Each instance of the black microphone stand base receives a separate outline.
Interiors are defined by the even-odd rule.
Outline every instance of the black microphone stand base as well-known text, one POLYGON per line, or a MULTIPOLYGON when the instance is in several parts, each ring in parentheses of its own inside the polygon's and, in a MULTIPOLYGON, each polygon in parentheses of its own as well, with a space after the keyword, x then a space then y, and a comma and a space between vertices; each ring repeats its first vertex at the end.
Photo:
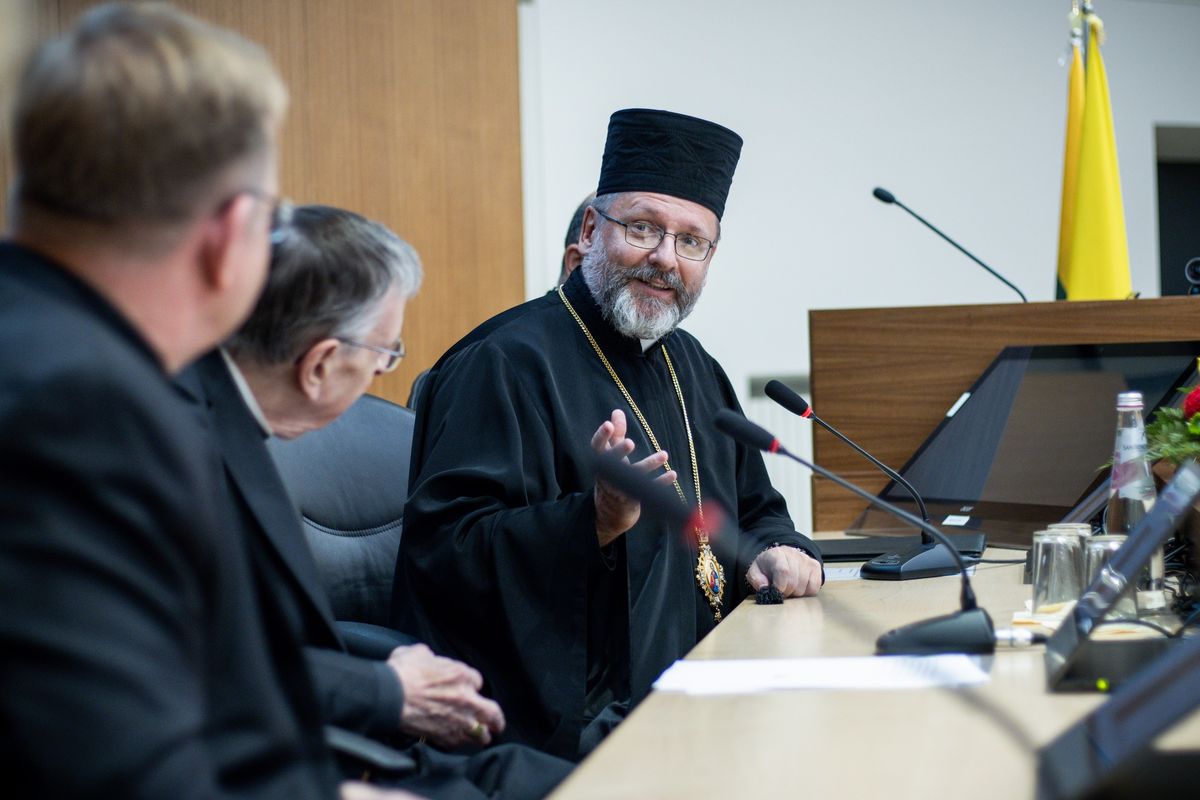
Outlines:
POLYGON ((909 549, 894 553, 885 553, 866 562, 861 569, 861 577, 865 579, 878 580, 904 580, 960 574, 959 562, 945 545, 935 542, 923 542, 909 549))
POLYGON ((980 654, 994 653, 996 637, 992 621, 984 609, 977 607, 969 610, 910 624, 885 633, 876 640, 876 653, 880 655, 927 655, 947 653, 980 654))

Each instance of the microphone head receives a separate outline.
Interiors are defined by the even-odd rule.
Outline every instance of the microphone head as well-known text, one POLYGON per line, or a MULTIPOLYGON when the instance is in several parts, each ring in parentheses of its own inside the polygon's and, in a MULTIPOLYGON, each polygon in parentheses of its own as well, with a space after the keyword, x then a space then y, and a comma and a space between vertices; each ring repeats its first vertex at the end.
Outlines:
POLYGON ((881 187, 876 187, 873 191, 874 197, 882 202, 889 204, 895 203, 896 199, 892 193, 881 187))
POLYGON ((591 466, 597 477, 606 481, 619 491, 639 501, 643 518, 658 519, 688 537, 694 536, 696 531, 701 530, 707 532, 713 550, 722 561, 737 563, 738 530, 735 518, 714 499, 706 498, 704 515, 697 507, 681 503, 676 493, 666 485, 658 483, 650 476, 640 472, 630 465, 626 459, 614 452, 604 454, 591 453, 591 466))
POLYGON ((655 483, 651 477, 637 471, 622 457, 614 453, 591 455, 593 469, 597 475, 625 494, 638 500, 646 511, 655 516, 663 518, 680 527, 687 521, 689 514, 688 508, 680 503, 675 493, 666 486, 655 483))
POLYGON ((714 417, 714 423, 717 429, 739 442, 759 450, 770 452, 777 452, 781 449, 778 441, 773 435, 740 414, 728 409, 720 409, 714 417))
POLYGON ((784 408, 801 417, 808 417, 812 415, 811 407, 804 398, 785 384, 777 380, 770 380, 765 387, 765 392, 768 397, 784 408))

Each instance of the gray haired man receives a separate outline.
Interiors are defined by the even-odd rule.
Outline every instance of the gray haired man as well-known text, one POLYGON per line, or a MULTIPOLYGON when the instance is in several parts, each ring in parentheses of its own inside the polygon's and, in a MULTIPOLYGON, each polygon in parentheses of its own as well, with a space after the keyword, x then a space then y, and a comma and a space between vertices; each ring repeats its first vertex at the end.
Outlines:
MULTIPOLYGON (((292 438, 332 422, 365 392, 374 377, 395 367, 404 354, 401 332, 406 304, 419 288, 422 268, 415 250, 384 226, 348 211, 324 206, 307 206, 296 209, 276 234, 268 283, 250 318, 222 349, 211 353, 180 379, 180 385, 199 399, 223 460, 228 506, 237 509, 238 530, 250 548, 256 567, 271 584, 292 586, 293 619, 299 620, 306 660, 326 722, 386 741, 421 738, 439 746, 486 745, 506 724, 499 705, 480 694, 482 676, 466 664, 436 655, 422 643, 397 647, 382 661, 346 653, 294 510, 263 441, 267 436, 292 438)), ((568 763, 513 745, 500 746, 471 757, 447 755, 421 744, 410 748, 418 769, 399 784, 432 797, 542 797, 571 769, 568 763)))

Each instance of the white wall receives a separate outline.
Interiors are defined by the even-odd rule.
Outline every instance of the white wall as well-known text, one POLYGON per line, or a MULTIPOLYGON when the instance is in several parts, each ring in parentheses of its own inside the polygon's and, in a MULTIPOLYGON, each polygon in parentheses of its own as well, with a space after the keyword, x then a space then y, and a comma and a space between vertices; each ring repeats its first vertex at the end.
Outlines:
MULTIPOLYGON (((987 3, 956 0, 741 0, 529 0, 520 11, 528 296, 546 291, 557 273, 564 229, 577 202, 596 185, 608 115, 619 107, 660 107, 708 118, 738 131, 746 141, 727 207, 723 238, 704 297, 686 325, 723 364, 746 401, 748 376, 808 372, 807 309, 814 308, 1003 302, 1016 296, 898 209, 872 199, 871 188, 883 185, 1021 287, 1032 301, 1053 299, 1065 110, 1068 0, 1014 0, 987 3)), ((1110 35, 1103 51, 1110 82, 1135 290, 1158 295, 1157 222, 1153 128, 1157 122, 1200 126, 1200 2, 1095 1, 1110 35)), ((799 526, 808 524, 807 497, 792 501, 799 526)))

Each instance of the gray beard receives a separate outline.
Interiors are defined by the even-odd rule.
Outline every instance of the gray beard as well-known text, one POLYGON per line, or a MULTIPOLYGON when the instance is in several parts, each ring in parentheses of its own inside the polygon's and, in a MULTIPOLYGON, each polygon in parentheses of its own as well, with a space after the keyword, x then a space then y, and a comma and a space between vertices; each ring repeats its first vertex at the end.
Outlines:
POLYGON ((601 308, 604 318, 622 335, 641 340, 656 341, 674 330, 691 312, 699 297, 700 291, 693 293, 687 289, 678 273, 661 271, 649 265, 621 268, 610 261, 601 239, 597 238, 596 244, 584 257, 580 266, 586 285, 601 308), (674 302, 652 297, 635 298, 630 284, 637 279, 654 280, 665 284, 675 291, 674 302))

